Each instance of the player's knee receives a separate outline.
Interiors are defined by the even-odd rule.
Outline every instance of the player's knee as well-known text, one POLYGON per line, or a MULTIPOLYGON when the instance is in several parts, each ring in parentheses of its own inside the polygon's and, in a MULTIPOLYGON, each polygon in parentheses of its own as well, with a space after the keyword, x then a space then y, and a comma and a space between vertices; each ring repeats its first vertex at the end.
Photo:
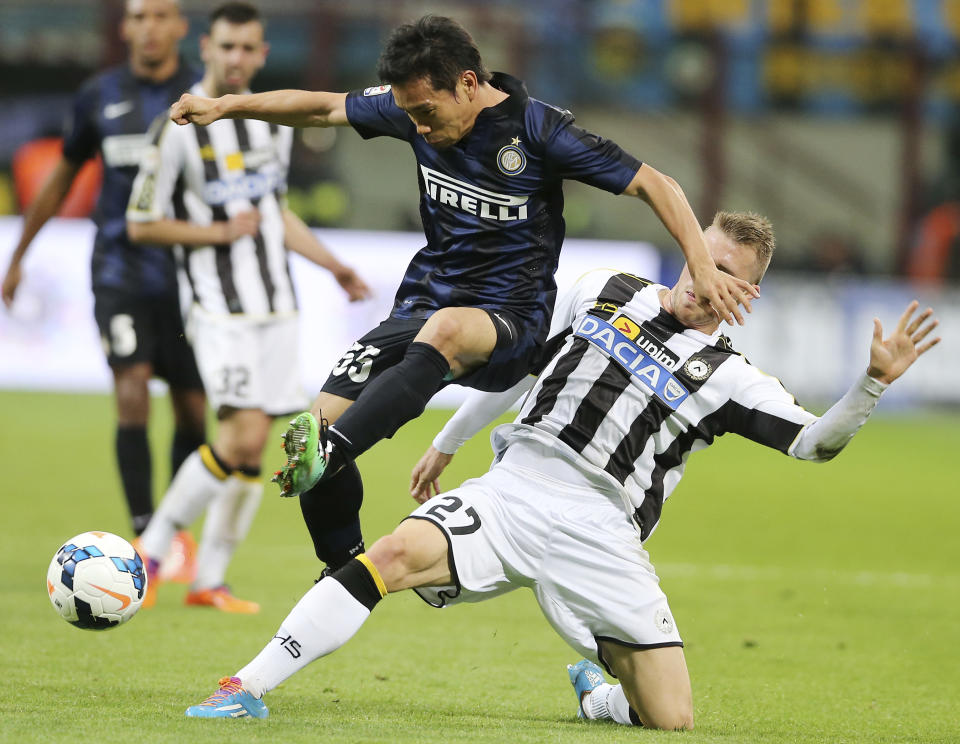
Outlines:
POLYGON ((148 386, 149 376, 129 373, 115 376, 115 395, 119 421, 123 425, 146 424, 149 407, 149 391, 148 386))
POLYGON ((692 692, 682 648, 678 646, 637 650, 611 643, 603 643, 602 650, 612 670, 621 681, 623 691, 630 706, 644 727, 668 730, 692 729, 694 724, 692 692))
POLYGON ((254 431, 245 431, 227 441, 228 446, 224 448, 224 456, 230 460, 235 467, 259 467, 265 445, 265 437, 254 431))
POLYGON ((227 407, 222 407, 217 411, 220 422, 216 438, 212 445, 213 449, 234 468, 259 468, 269 432, 269 419, 255 411, 241 411, 227 407))
POLYGON ((252 472, 261 469, 262 447, 255 444, 240 442, 232 442, 230 447, 214 444, 213 448, 221 460, 229 467, 230 471, 239 470, 243 472, 252 472))
POLYGON ((372 561, 384 582, 388 592, 396 591, 400 586, 404 586, 403 580, 413 570, 410 564, 413 558, 408 541, 403 535, 392 534, 380 538, 366 553, 368 558, 372 561))
POLYGON ((261 469, 262 447, 251 447, 238 450, 230 460, 234 470, 238 470, 242 472, 255 472, 261 469))
POLYGON ((206 428, 206 399, 202 391, 171 391, 176 429, 180 431, 188 432, 193 435, 198 435, 202 438, 206 428))
POLYGON ((694 721, 692 705, 679 704, 675 706, 667 706, 653 713, 649 713, 641 719, 645 728, 667 730, 692 730, 694 726, 694 721))
POLYGON ((417 338, 418 341, 431 345, 443 354, 449 359, 459 352, 462 345, 462 338, 464 326, 454 308, 443 308, 434 313, 428 321, 417 338))
POLYGON ((671 694, 663 690, 655 690, 650 694, 644 695, 642 691, 624 689, 632 709, 639 717, 642 724, 645 728, 668 730, 692 730, 694 725, 692 697, 688 694, 676 692, 671 694))

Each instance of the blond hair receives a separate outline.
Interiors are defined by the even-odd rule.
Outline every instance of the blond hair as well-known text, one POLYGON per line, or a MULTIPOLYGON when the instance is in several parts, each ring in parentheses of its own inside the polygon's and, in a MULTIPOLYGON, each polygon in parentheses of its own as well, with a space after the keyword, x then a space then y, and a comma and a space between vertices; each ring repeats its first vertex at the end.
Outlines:
POLYGON ((775 247, 775 239, 771 221, 767 217, 751 212, 738 212, 718 211, 715 216, 712 225, 716 227, 736 244, 742 245, 755 249, 758 270, 757 283, 762 278, 771 260, 775 247))

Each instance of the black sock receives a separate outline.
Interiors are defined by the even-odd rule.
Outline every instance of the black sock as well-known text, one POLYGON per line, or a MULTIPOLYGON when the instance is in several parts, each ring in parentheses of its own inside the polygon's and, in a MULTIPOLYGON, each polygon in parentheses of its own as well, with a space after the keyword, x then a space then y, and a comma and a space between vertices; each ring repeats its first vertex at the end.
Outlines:
POLYGON ((116 431, 115 446, 117 460, 123 489, 131 518, 134 533, 139 536, 146 527, 153 513, 152 502, 152 466, 146 428, 142 426, 118 426, 116 431))
POLYGON ((330 429, 336 443, 345 442, 348 455, 354 459, 385 437, 390 438, 404 424, 420 415, 431 397, 439 390, 449 369, 449 364, 443 355, 431 345, 414 341, 408 348, 404 358, 400 363, 382 373, 365 388, 355 403, 346 410, 330 429))
POLYGON ((314 545, 317 557, 335 571, 351 559, 365 550, 359 516, 363 495, 362 481, 358 468, 352 460, 348 460, 336 474, 321 481, 311 489, 300 496, 301 511, 314 545))
POLYGON ((329 574, 334 579, 340 583, 354 598, 371 612, 377 604, 387 593, 381 577, 369 558, 364 555, 345 563, 345 565, 329 574))
POLYGON ((170 476, 172 480, 186 458, 194 451, 204 444, 205 440, 205 433, 203 430, 195 431, 188 429, 181 429, 179 428, 175 430, 171 446, 170 461, 171 465, 170 476))

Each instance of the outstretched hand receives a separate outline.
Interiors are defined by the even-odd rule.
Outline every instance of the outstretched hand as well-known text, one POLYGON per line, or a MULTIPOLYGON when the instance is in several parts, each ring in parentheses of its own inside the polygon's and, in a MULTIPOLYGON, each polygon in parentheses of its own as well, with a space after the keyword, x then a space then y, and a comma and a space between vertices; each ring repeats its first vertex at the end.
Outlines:
POLYGON ((411 475, 410 494, 420 505, 434 496, 442 492, 437 479, 452 459, 453 455, 440 452, 434 447, 430 446, 413 469, 411 475))
POLYGON ((874 318, 874 330, 870 353, 870 365, 867 372, 871 377, 888 384, 900 377, 921 355, 941 341, 939 336, 923 342, 939 322, 935 319, 929 321, 933 312, 930 307, 913 318, 919 304, 915 299, 910 304, 901 317, 894 331, 887 339, 883 339, 883 330, 879 319, 874 318))
POLYGON ((732 325, 736 322, 742 326, 746 320, 738 307, 742 304, 747 313, 752 312, 751 299, 759 298, 759 287, 713 267, 712 269, 701 270, 694 279, 694 292, 696 297, 707 299, 720 320, 732 325))
POLYGON ((177 125, 184 125, 190 123, 205 126, 219 119, 221 114, 219 107, 220 99, 206 98, 186 93, 170 107, 170 117, 177 125))

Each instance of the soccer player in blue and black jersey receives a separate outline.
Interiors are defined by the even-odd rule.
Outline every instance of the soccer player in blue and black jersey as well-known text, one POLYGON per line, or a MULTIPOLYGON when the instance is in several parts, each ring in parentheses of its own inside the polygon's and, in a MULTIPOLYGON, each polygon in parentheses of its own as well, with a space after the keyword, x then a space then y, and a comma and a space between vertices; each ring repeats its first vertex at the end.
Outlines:
POLYGON ((127 0, 120 32, 129 47, 129 61, 91 77, 76 95, 65 131, 62 157, 25 215, 24 226, 3 282, 3 301, 10 306, 22 277, 21 262, 32 240, 47 221, 57 213, 83 163, 101 153, 104 163, 103 183, 94 218, 97 228, 91 267, 96 319, 114 379, 117 410, 116 455, 135 534, 143 532, 153 512, 151 461, 146 429, 149 407, 148 382, 154 374, 168 380, 175 418, 171 458, 172 472, 205 439, 205 397, 191 349, 184 338, 173 257, 166 248, 132 244, 126 233, 125 212, 150 123, 198 79, 200 72, 180 60, 177 46, 188 30, 177 0, 127 0))
POLYGON ((282 91, 207 99, 185 95, 170 112, 177 123, 208 124, 220 118, 254 118, 292 126, 351 126, 364 138, 386 135, 409 142, 416 156, 421 212, 427 244, 412 261, 401 284, 390 317, 351 347, 332 371, 310 413, 299 415, 284 438, 288 461, 277 477, 284 495, 298 495, 318 556, 333 570, 364 549, 357 516, 363 488, 353 459, 421 413, 430 397, 450 381, 486 391, 504 390, 535 368, 549 325, 556 289, 553 277, 564 235, 562 180, 575 179, 617 194, 639 197, 648 203, 685 253, 698 297, 708 298, 719 319, 742 322, 740 303, 748 310, 758 288, 718 270, 710 256, 697 220, 677 182, 642 163, 610 141, 577 127, 571 113, 529 97, 523 83, 507 74, 488 72, 470 35, 455 20, 430 15, 397 28, 386 43, 378 67, 381 85, 348 93, 282 91))

